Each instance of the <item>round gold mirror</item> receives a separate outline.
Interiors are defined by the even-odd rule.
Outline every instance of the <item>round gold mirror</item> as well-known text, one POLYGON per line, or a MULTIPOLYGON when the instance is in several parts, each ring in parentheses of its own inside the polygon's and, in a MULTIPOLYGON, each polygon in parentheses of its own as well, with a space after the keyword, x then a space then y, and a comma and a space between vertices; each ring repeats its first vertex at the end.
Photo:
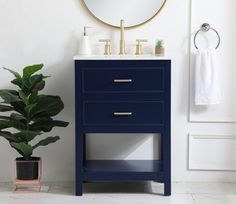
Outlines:
POLYGON ((125 23, 125 28, 134 28, 142 25, 148 22, 158 15, 161 10, 165 4, 167 0, 81 0, 83 5, 86 9, 95 19, 104 24, 115 28, 119 28, 121 19, 124 19, 125 23))

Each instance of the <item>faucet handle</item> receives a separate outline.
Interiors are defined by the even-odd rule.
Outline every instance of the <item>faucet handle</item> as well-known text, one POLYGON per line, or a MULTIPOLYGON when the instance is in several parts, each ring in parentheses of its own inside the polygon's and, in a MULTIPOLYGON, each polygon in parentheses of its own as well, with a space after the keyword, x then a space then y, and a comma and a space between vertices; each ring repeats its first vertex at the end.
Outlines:
POLYGON ((105 42, 104 55, 110 55, 111 53, 111 40, 109 39, 102 39, 98 41, 101 42, 105 42))
POLYGON ((148 42, 148 40, 144 39, 137 39, 136 42, 137 42, 136 47, 136 53, 134 54, 138 55, 142 55, 143 53, 142 46, 141 42, 148 42))

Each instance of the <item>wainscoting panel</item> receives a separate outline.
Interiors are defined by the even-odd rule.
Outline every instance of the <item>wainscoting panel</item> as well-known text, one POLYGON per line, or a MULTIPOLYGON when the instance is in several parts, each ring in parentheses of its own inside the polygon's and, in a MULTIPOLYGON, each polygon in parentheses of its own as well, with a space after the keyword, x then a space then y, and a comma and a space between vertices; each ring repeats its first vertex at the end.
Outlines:
POLYGON ((189 170, 215 170, 236 171, 236 135, 189 135, 189 170))

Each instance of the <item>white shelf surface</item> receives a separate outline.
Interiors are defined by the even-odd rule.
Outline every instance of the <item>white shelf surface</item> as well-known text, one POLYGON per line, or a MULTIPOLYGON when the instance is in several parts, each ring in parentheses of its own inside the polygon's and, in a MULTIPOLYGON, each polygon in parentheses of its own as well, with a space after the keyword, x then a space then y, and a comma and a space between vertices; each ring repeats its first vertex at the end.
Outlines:
POLYGON ((75 60, 170 60, 170 58, 164 57, 160 57, 152 55, 106 55, 77 55, 72 58, 75 60))

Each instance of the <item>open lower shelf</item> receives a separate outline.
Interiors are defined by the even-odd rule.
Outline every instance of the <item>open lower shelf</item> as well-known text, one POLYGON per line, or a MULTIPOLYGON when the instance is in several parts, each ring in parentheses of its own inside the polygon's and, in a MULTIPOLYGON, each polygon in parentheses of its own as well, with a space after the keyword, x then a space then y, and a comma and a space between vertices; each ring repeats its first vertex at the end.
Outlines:
POLYGON ((84 165, 83 177, 84 181, 117 181, 124 180, 128 181, 141 180, 153 180, 161 182, 164 180, 165 176, 163 165, 163 161, 155 160, 87 160, 84 165))
POLYGON ((163 162, 159 160, 87 160, 84 166, 85 173, 86 172, 134 172, 162 172, 163 170, 163 162))

